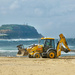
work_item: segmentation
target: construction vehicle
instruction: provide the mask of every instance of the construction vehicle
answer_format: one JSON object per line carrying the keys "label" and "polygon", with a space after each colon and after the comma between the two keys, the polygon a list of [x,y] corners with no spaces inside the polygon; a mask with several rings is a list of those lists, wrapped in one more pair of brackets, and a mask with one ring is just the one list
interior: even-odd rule
{"label": "construction vehicle", "polygon": [[[68,46],[65,38],[63,34],[61,34],[59,35],[60,39],[57,44],[56,49],[55,48],[55,39],[53,38],[46,38],[42,37],[41,40],[40,40],[38,45],[34,45],[36,44],[29,46],[31,47],[26,48],[22,47],[24,46],[22,45],[17,46],[19,51],[18,50],[17,56],[23,56],[28,55],[29,58],[33,58],[31,57],[36,58],[41,58],[39,57],[48,58],[55,58],[61,56],[61,51],[63,51],[67,53],[71,51]],[[64,44],[65,48],[63,47]],[[63,45],[62,44],[63,42]]]}

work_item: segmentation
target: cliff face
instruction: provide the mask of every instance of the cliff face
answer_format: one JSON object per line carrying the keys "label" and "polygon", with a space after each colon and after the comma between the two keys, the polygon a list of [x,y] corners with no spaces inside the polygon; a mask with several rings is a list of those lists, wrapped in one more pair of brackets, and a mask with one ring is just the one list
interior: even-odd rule
{"label": "cliff face", "polygon": [[[8,25],[2,25],[0,28],[0,34],[1,34],[0,38],[5,39],[18,38],[39,38],[43,36],[37,32],[37,31],[34,27],[26,25],[22,25],[14,24],[10,24]],[[6,34],[4,35],[2,37],[2,34]]]}

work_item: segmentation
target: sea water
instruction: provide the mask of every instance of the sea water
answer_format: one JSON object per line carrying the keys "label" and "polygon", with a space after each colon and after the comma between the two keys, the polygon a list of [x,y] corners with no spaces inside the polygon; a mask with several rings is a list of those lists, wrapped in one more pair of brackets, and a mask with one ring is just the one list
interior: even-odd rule
{"label": "sea water", "polygon": [[[16,55],[18,51],[17,45],[23,44],[24,45],[24,49],[25,48],[31,45],[32,44],[38,44],[38,40],[40,40],[36,38],[34,39],[0,39],[0,56],[9,57],[16,57]],[[75,38],[68,38],[70,39],[66,39],[69,47],[70,49],[75,50]],[[66,53],[64,52],[60,52],[62,53],[61,56],[75,56],[75,53],[73,52]],[[57,46],[58,39],[55,39],[55,46]]]}

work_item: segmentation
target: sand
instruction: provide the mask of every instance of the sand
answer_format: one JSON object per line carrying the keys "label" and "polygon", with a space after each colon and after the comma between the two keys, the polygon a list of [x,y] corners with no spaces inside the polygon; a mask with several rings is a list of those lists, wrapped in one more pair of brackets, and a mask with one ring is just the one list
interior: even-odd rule
{"label": "sand", "polygon": [[69,56],[67,57],[60,57],[56,59],[43,58],[39,58],[35,59],[37,58],[33,58],[19,57],[0,57],[0,75],[75,75],[75,56],[73,57],[74,56],[70,57]]}

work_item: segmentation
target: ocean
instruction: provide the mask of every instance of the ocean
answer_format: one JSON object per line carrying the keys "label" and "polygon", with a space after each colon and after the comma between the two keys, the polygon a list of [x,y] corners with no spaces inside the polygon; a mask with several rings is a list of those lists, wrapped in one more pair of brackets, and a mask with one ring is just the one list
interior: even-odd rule
{"label": "ocean", "polygon": [[[18,53],[17,45],[23,44],[24,45],[24,49],[25,48],[31,45],[32,44],[38,44],[38,40],[40,40],[36,38],[34,39],[0,39],[0,57],[16,57],[17,51]],[[68,39],[67,37],[66,41],[67,40],[68,45],[70,49],[75,50],[75,38],[70,38]],[[66,53],[64,52],[60,52],[62,53],[61,56],[75,56],[75,53],[73,52]],[[58,39],[55,39],[55,46],[57,46]]]}

